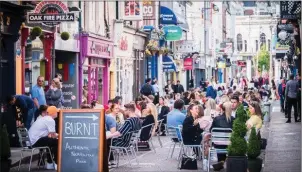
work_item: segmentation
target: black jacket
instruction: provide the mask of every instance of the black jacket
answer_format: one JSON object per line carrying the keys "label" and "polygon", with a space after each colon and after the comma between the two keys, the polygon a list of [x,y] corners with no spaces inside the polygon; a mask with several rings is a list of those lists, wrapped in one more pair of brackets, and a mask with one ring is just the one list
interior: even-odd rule
{"label": "black jacket", "polygon": [[212,129],[213,128],[231,128],[231,130],[233,126],[233,122],[235,118],[233,117],[231,117],[231,121],[228,122],[225,114],[218,116],[214,118],[211,128],[210,132]]}
{"label": "black jacket", "polygon": [[167,121],[167,115],[170,111],[170,108],[166,106],[162,106],[161,110],[158,116],[159,117],[159,121],[160,120],[164,119],[163,122],[165,125]]}
{"label": "black jacket", "polygon": [[180,94],[184,92],[184,89],[182,85],[180,84],[178,85],[174,85],[174,90],[173,88],[174,92],[175,93],[180,93]]}
{"label": "black jacket", "polygon": [[194,126],[194,120],[192,116],[187,116],[184,121],[183,124],[182,135],[183,139],[183,143],[186,145],[199,145],[201,142],[201,135],[203,131],[200,127],[200,125],[199,124]]}
{"label": "black jacket", "polygon": [[[150,139],[151,135],[151,129],[152,129],[150,125],[149,127],[143,128],[141,132],[140,139],[142,141],[146,141]],[[142,127],[152,124],[156,123],[155,122],[155,120],[152,114],[148,115],[144,118],[143,119]]]}
{"label": "black jacket", "polygon": [[153,94],[153,89],[151,85],[146,83],[142,86],[142,87],[140,91],[141,94],[145,96],[148,96]]}

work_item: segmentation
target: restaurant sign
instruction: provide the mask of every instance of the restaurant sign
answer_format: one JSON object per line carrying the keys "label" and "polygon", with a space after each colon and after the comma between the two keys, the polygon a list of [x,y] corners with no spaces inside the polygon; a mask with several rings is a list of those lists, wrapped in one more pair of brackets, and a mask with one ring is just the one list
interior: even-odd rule
{"label": "restaurant sign", "polygon": [[37,5],[34,11],[35,12],[28,13],[27,19],[29,24],[30,23],[43,23],[44,25],[53,26],[60,24],[62,22],[74,22],[75,20],[75,14],[70,12],[68,8],[63,2],[59,1],[43,1],[38,4]]}

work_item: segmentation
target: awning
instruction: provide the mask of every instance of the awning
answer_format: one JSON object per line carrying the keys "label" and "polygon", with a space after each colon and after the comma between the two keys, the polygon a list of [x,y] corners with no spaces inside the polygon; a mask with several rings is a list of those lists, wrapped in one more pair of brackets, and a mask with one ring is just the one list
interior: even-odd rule
{"label": "awning", "polygon": [[167,25],[177,25],[181,27],[182,29],[187,31],[189,30],[189,26],[186,19],[180,14],[173,12],[170,8],[163,6],[161,6],[160,9],[160,24]]}
{"label": "awning", "polygon": [[163,72],[176,72],[176,66],[171,56],[164,56],[162,57],[163,67]]}

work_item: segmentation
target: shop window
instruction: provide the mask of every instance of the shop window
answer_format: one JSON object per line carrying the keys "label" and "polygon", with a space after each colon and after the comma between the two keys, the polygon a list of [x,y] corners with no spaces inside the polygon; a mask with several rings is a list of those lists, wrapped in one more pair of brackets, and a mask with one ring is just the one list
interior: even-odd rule
{"label": "shop window", "polygon": [[263,33],[261,33],[260,36],[260,46],[262,49],[262,46],[266,46],[266,35]]}
{"label": "shop window", "polygon": [[237,34],[237,49],[238,51],[242,51],[242,46],[243,48],[242,41],[242,35],[241,34]]}
{"label": "shop window", "polygon": [[247,41],[245,39],[244,42],[245,52],[247,52]]}
{"label": "shop window", "polygon": [[268,51],[272,50],[271,49],[271,41],[272,40],[268,39]]}

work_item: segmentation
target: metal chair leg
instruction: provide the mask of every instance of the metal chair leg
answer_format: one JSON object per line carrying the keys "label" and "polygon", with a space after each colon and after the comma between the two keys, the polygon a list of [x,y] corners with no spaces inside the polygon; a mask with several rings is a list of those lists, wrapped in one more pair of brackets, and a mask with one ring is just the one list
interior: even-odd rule
{"label": "metal chair leg", "polygon": [[129,165],[131,166],[131,162],[129,154],[127,149],[124,149],[126,152],[128,160]]}
{"label": "metal chair leg", "polygon": [[20,171],[20,168],[23,157],[23,151],[21,149],[21,154],[20,152],[21,156],[18,167],[18,171]]}
{"label": "metal chair leg", "polygon": [[31,154],[29,168],[29,172],[31,169],[32,160],[34,149],[32,149]]}
{"label": "metal chair leg", "polygon": [[55,169],[55,162],[54,162],[52,154],[50,148],[49,147],[47,148],[49,152],[48,152],[51,158],[52,163]]}
{"label": "metal chair leg", "polygon": [[162,147],[163,147],[160,137],[159,133],[157,137],[160,145]]}
{"label": "metal chair leg", "polygon": [[39,154],[40,156],[38,164],[38,169],[40,169],[41,163],[43,159],[44,154],[44,150],[42,153],[40,151]]}
{"label": "metal chair leg", "polygon": [[134,147],[132,147],[133,154],[135,159],[137,163],[137,165],[139,165],[139,161],[138,161],[136,153],[134,149]]}
{"label": "metal chair leg", "polygon": [[174,157],[173,156],[176,144],[177,143],[174,143],[171,154],[171,157],[170,158]]}
{"label": "metal chair leg", "polygon": [[156,151],[152,141],[152,139],[149,140],[154,151],[156,154]]}

